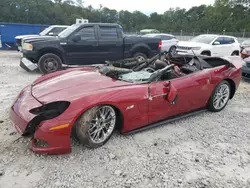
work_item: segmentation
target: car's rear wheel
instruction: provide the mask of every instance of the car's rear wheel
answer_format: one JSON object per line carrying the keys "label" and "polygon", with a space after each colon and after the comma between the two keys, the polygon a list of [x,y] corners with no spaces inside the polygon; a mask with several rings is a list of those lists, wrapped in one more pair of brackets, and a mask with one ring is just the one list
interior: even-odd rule
{"label": "car's rear wheel", "polygon": [[49,53],[47,53],[40,57],[39,61],[38,62],[38,66],[40,71],[44,74],[45,74],[49,73],[54,72],[61,69],[62,67],[62,61],[60,57],[55,54]]}
{"label": "car's rear wheel", "polygon": [[213,112],[218,112],[224,109],[226,106],[230,98],[231,88],[230,89],[230,84],[226,81],[224,80],[216,87],[211,96],[208,105],[208,109]]}
{"label": "car's rear wheel", "polygon": [[173,46],[169,49],[169,53],[171,57],[172,56],[176,54],[176,48],[177,47]]}
{"label": "car's rear wheel", "polygon": [[115,109],[111,106],[107,105],[100,105],[102,106],[97,106],[90,109],[85,112],[78,120],[75,125],[73,134],[75,134],[76,139],[89,148],[96,148],[101,146],[107,142],[111,136],[115,129],[116,121],[117,120],[116,115]]}

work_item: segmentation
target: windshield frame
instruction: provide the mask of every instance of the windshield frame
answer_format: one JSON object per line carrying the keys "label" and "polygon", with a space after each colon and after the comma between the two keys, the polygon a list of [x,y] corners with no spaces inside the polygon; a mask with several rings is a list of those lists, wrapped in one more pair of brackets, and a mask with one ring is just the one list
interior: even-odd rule
{"label": "windshield frame", "polygon": [[74,24],[70,26],[58,34],[58,37],[61,38],[67,38],[78,29],[81,25],[82,24]]}
{"label": "windshield frame", "polygon": [[40,33],[39,35],[44,36],[46,36],[54,27],[55,26],[50,26],[46,28],[41,32]]}
{"label": "windshield frame", "polygon": [[[199,35],[195,37],[190,40],[190,42],[195,42],[207,44],[212,44],[213,41],[216,40],[217,36],[215,35]],[[201,38],[205,39],[206,37],[206,40],[198,40],[196,39],[201,39]]]}

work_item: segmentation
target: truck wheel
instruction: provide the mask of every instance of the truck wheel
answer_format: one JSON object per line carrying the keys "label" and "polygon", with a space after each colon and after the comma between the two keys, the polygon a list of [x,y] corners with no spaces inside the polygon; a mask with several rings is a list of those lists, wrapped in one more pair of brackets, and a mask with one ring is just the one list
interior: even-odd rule
{"label": "truck wheel", "polygon": [[46,53],[48,54],[45,54],[41,57],[40,58],[38,62],[38,66],[40,71],[44,74],[45,74],[49,73],[54,72],[61,69],[62,67],[62,61],[60,57],[55,54],[51,53]]}
{"label": "truck wheel", "polygon": [[140,59],[138,60],[141,61],[145,61],[147,59],[147,55],[146,55],[143,53],[137,52],[139,53],[135,53],[133,57]]}

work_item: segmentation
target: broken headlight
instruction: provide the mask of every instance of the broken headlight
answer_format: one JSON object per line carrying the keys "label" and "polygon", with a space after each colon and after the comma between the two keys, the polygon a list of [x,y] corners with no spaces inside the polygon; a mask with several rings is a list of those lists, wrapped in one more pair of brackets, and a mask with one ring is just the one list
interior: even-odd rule
{"label": "broken headlight", "polygon": [[44,121],[45,120],[52,119],[60,115],[69,107],[70,103],[71,102],[63,101],[56,101],[58,102],[54,102],[43,105],[43,106],[31,109],[29,112],[35,115],[42,117]]}

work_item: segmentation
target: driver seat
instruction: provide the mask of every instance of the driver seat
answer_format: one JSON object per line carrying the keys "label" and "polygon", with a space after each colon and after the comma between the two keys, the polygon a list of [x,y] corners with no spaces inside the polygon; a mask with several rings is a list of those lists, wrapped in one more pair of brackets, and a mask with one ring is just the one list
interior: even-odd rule
{"label": "driver seat", "polygon": [[201,70],[200,61],[198,59],[194,58],[188,63],[183,65],[180,69],[183,73],[188,74]]}
{"label": "driver seat", "polygon": [[155,71],[156,70],[157,70],[165,68],[165,67],[169,65],[165,62],[160,60],[156,60],[154,64]]}

